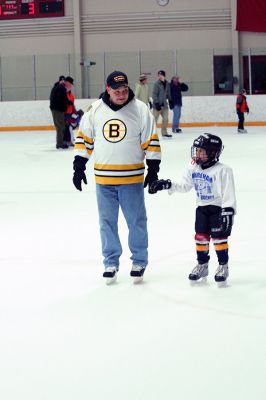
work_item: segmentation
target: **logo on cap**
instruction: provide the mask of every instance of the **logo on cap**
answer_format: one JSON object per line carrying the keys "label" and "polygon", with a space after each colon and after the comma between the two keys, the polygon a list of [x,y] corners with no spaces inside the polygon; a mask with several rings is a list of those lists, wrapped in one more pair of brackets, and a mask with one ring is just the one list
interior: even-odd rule
{"label": "logo on cap", "polygon": [[116,76],[113,78],[116,83],[123,82],[125,81],[125,77],[121,75],[117,76]]}

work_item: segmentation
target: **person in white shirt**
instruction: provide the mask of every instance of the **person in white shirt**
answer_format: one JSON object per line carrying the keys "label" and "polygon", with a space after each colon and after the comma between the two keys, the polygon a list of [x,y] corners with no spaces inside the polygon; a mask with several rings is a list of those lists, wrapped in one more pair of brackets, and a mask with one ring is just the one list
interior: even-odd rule
{"label": "person in white shirt", "polygon": [[177,183],[173,182],[169,179],[165,180],[162,179],[152,183],[150,189],[150,193],[155,193],[161,190],[168,189],[169,194],[176,192],[189,192],[194,186],[197,196],[197,202],[195,226],[195,237],[197,257],[198,263],[189,275],[190,280],[195,281],[208,276],[209,248],[210,239],[212,238],[219,265],[215,274],[215,282],[225,282],[229,275],[228,268],[228,237],[230,236],[233,223],[233,219],[236,212],[236,202],[233,173],[232,169],[228,166],[219,162],[219,158],[223,149],[222,140],[217,136],[207,133],[195,139],[191,148],[192,163],[188,167],[181,181]]}
{"label": "person in white shirt", "polygon": [[152,108],[152,104],[150,100],[149,94],[148,79],[147,75],[143,74],[142,73],[139,77],[139,81],[140,82],[136,83],[135,90],[135,97],[140,100],[142,101],[151,108]]}
{"label": "person in white shirt", "polygon": [[[103,261],[105,270],[103,275],[108,284],[116,280],[122,248],[118,232],[118,218],[120,207],[126,220],[129,231],[128,242],[131,253],[132,267],[130,275],[134,278],[134,282],[141,281],[148,262],[148,244],[147,219],[144,198],[144,187],[150,187],[152,182],[158,179],[159,166],[161,158],[161,151],[154,118],[146,104],[135,98],[133,91],[129,88],[127,75],[120,71],[114,71],[107,77],[106,90],[101,99],[96,100],[82,118],[74,147],[75,154],[73,183],[78,190],[82,191],[82,182],[87,183],[85,172],[87,160],[94,154],[94,169],[96,184],[96,190],[102,246]],[[148,171],[144,181],[145,159],[148,167]]]}

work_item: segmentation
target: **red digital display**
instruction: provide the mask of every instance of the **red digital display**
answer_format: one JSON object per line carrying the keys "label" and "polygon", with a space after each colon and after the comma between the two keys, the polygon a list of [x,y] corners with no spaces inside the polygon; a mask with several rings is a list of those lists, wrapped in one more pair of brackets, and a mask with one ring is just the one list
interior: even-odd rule
{"label": "red digital display", "polygon": [[46,0],[48,1],[40,0],[0,0],[0,20],[16,19],[35,18],[55,17],[64,16],[64,0]]}

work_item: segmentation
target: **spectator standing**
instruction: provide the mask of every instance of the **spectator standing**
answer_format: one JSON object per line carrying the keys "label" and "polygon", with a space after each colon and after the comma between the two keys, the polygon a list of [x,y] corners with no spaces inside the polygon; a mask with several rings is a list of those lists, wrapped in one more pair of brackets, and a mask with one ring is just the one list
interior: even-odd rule
{"label": "spectator standing", "polygon": [[184,92],[188,91],[188,85],[187,85],[179,80],[179,76],[175,75],[176,76],[173,76],[170,83],[171,95],[170,109],[174,110],[173,111],[172,132],[175,133],[181,133],[182,131],[179,126],[180,116],[181,118],[182,98],[182,92]]}
{"label": "spectator standing", "polygon": [[[130,274],[136,282],[141,281],[148,262],[148,244],[147,221],[144,199],[144,187],[150,187],[151,183],[158,179],[158,175],[161,153],[153,115],[143,102],[135,98],[133,91],[129,88],[127,75],[120,71],[114,71],[107,77],[106,90],[102,98],[95,101],[84,115],[81,121],[78,134],[75,143],[75,151],[73,183],[78,190],[82,191],[82,182],[87,183],[85,174],[86,164],[90,157],[94,152],[94,168],[96,184],[96,190],[102,247],[103,261],[105,270],[103,276],[108,284],[116,280],[122,248],[118,232],[118,223],[119,207],[122,211],[129,229],[128,242],[131,253],[132,267]],[[145,157],[148,171],[144,182],[144,161]]]}
{"label": "spectator standing", "polygon": [[56,149],[68,149],[68,144],[64,143],[65,127],[65,114],[69,101],[67,96],[67,92],[65,84],[65,77],[60,75],[59,81],[55,83],[51,91],[50,96],[50,107],[54,123],[56,130]]}
{"label": "spectator standing", "polygon": [[136,85],[135,90],[135,97],[140,100],[142,101],[151,108],[152,108],[152,106],[149,95],[149,88],[147,83],[148,81],[147,75],[143,74],[142,73],[139,77],[139,81]]}
{"label": "spectator standing", "polygon": [[172,135],[167,133],[168,122],[169,108],[169,104],[171,100],[170,85],[166,78],[166,74],[164,70],[160,70],[158,73],[158,79],[155,83],[153,87],[152,97],[153,101],[153,112],[155,119],[156,125],[160,114],[162,118],[162,124],[161,133],[163,137],[172,137]]}
{"label": "spectator standing", "polygon": [[244,89],[242,89],[237,97],[236,102],[236,110],[238,117],[239,120],[238,125],[238,133],[247,133],[247,131],[244,127],[244,123],[245,119],[244,115],[245,111],[248,115],[249,111],[249,108],[247,102],[246,94],[246,90]]}

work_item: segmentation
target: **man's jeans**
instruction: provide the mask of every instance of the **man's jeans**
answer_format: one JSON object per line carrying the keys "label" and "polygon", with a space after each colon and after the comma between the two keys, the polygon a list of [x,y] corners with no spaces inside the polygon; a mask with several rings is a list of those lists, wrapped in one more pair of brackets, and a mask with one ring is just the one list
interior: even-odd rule
{"label": "man's jeans", "polygon": [[131,259],[134,263],[145,267],[148,263],[148,249],[147,219],[144,198],[144,190],[143,183],[135,184],[113,185],[104,185],[96,184],[96,191],[99,215],[100,231],[102,246],[102,253],[104,257],[104,267],[113,266],[119,267],[119,259],[122,253],[122,248],[118,233],[118,224],[119,206],[120,206],[127,223],[129,231],[128,240],[129,248],[132,254]]}
{"label": "man's jeans", "polygon": [[179,124],[181,113],[181,106],[179,105],[174,105],[173,110],[173,116],[172,129],[173,131],[177,129],[179,129]]}

